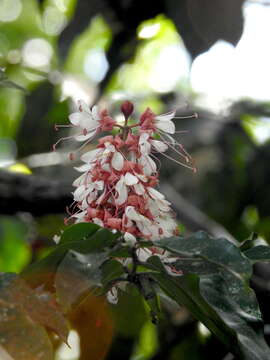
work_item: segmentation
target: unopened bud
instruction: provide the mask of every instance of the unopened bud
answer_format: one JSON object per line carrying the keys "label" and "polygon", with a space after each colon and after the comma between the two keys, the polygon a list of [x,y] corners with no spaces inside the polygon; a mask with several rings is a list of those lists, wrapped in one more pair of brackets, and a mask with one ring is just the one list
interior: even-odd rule
{"label": "unopened bud", "polygon": [[133,103],[129,101],[125,101],[121,106],[121,110],[125,117],[125,119],[128,119],[131,114],[133,113],[134,107]]}

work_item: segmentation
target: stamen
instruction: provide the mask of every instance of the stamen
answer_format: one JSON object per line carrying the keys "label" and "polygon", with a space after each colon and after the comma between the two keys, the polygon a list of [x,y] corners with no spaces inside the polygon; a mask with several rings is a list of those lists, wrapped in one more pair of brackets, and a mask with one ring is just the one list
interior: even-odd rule
{"label": "stamen", "polygon": [[[157,170],[158,173],[161,168],[161,162],[159,158],[154,155],[153,156],[153,152],[151,155],[158,163],[158,170],[157,168],[158,172]],[[161,153],[157,151],[156,153]]]}
{"label": "stamen", "polygon": [[178,144],[180,149],[184,152],[189,159],[190,160],[192,160],[192,157],[191,156],[186,150],[182,144]]}
{"label": "stamen", "polygon": [[197,113],[193,113],[195,114],[184,116],[173,117],[175,118],[173,119],[183,119],[194,118],[198,119],[198,114]]}
{"label": "stamen", "polygon": [[96,135],[96,133],[94,133],[94,135],[88,139],[87,139],[85,143],[83,143],[83,145],[76,150],[78,152],[82,150],[90,141],[91,143],[91,139],[92,141],[93,139]]}
{"label": "stamen", "polygon": [[186,164],[176,160],[177,159],[175,159],[164,153],[161,153],[162,155],[178,164],[183,166],[184,167],[185,167],[193,171],[194,171],[194,167],[192,167],[188,165],[186,165]]}
{"label": "stamen", "polygon": [[75,137],[73,136],[67,136],[69,137],[64,137],[59,139],[53,146],[54,151],[55,150],[57,145],[61,142],[61,141],[71,139]]}
{"label": "stamen", "polygon": [[[168,147],[169,147],[173,150],[180,156],[185,159],[186,162],[187,157],[185,153],[185,155],[178,151],[175,146],[172,146],[170,142],[167,142],[167,140],[165,140],[163,136],[160,133],[160,136],[164,143],[168,145]],[[180,144],[175,141],[175,142],[181,149],[181,144]],[[188,160],[187,162],[189,162]]]}

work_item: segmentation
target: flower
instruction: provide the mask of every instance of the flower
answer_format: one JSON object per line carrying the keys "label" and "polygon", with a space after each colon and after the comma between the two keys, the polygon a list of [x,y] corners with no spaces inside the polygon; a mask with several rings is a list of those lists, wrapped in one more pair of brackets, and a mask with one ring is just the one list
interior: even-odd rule
{"label": "flower", "polygon": [[52,145],[54,150],[60,141],[68,139],[73,138],[77,141],[82,142],[86,142],[82,145],[84,146],[92,140],[99,132],[104,131],[111,131],[115,125],[116,121],[112,119],[109,115],[107,110],[102,110],[100,113],[97,106],[93,106],[92,111],[83,100],[78,100],[78,111],[75,112],[69,115],[69,118],[71,125],[55,125],[55,129],[58,130],[59,127],[71,127],[76,129],[79,131],[75,135],[59,139],[56,144]]}
{"label": "flower", "polygon": [[142,130],[149,130],[155,132],[161,131],[166,133],[173,134],[175,133],[175,126],[173,122],[171,121],[175,116],[175,111],[168,112],[168,113],[156,116],[151,110],[150,108],[147,108],[140,118],[140,125]]}
{"label": "flower", "polygon": [[[75,190],[73,194],[75,205],[75,209],[70,217],[76,222],[92,222],[112,230],[117,230],[123,234],[123,240],[130,246],[134,246],[138,239],[154,240],[175,235],[178,231],[176,220],[169,201],[156,188],[159,182],[157,166],[155,160],[155,152],[170,158],[165,152],[172,147],[185,161],[185,167],[194,168],[190,163],[190,157],[181,145],[176,143],[171,136],[175,131],[175,127],[172,121],[175,115],[174,111],[159,115],[155,115],[149,108],[144,111],[137,123],[128,124],[129,118],[135,109],[131,102],[122,103],[121,109],[125,119],[124,126],[118,124],[109,115],[107,110],[98,111],[96,105],[90,110],[84,102],[79,101],[78,111],[68,116],[72,126],[80,131],[74,136],[75,140],[88,142],[98,133],[115,129],[119,130],[117,134],[104,136],[99,139],[96,149],[86,152],[81,157],[83,164],[75,169],[82,173],[73,183]],[[174,161],[181,163],[178,159]]]}
{"label": "flower", "polygon": [[[159,179],[158,169],[155,160],[158,153],[182,165],[194,170],[192,159],[181,144],[177,143],[171,135],[175,133],[175,126],[172,120],[175,116],[175,111],[159,115],[154,114],[151,109],[147,108],[140,117],[138,123],[128,124],[129,118],[133,113],[134,107],[132,103],[128,101],[124,102],[121,107],[125,122],[123,126],[116,123],[106,109],[101,111],[95,105],[91,110],[83,101],[79,101],[78,110],[69,116],[70,125],[62,125],[76,130],[75,135],[60,139],[57,144],[63,139],[72,138],[83,143],[80,150],[97,135],[105,131],[117,130],[116,134],[99,137],[96,148],[85,153],[80,157],[83,164],[75,168],[81,175],[72,183],[75,188],[73,193],[74,203],[70,217],[75,223],[86,222],[91,222],[114,231],[122,233],[121,241],[134,250],[138,261],[143,262],[153,255],[160,257],[169,273],[178,275],[180,272],[174,268],[173,263],[176,259],[168,256],[168,253],[153,246],[141,248],[137,246],[140,239],[153,241],[159,239],[173,236],[178,233],[177,223],[170,202],[166,200],[164,195],[157,190]],[[107,293],[107,298],[110,303],[116,304],[118,300],[118,289],[125,288],[127,281],[122,279],[115,282]],[[118,261],[127,266],[132,259],[121,257]],[[174,150],[177,155],[176,159],[165,153],[170,149]],[[59,240],[55,235],[55,241]]]}

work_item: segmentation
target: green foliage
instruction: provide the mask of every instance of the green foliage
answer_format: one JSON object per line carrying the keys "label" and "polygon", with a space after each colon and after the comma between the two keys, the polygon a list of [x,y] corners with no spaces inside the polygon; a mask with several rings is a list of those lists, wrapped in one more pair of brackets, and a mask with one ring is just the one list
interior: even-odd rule
{"label": "green foliage", "polygon": [[[148,266],[151,272],[141,273],[139,279],[139,289],[147,302],[154,320],[159,313],[159,302],[152,281],[157,282],[163,291],[176,302],[187,307],[196,318],[202,322],[241,359],[267,359],[270,353],[262,335],[262,320],[256,299],[248,284],[252,271],[252,264],[249,258],[269,259],[269,250],[266,246],[258,252],[261,247],[250,248],[243,254],[239,248],[224,238],[217,239],[211,238],[206,233],[200,232],[188,238],[177,237],[155,242],[155,245],[169,251],[179,259],[173,264],[174,270],[184,272],[183,276],[169,275],[158,256],[151,257],[144,266]],[[62,235],[60,243],[54,252],[46,259],[46,265],[53,265],[56,273],[55,282],[58,299],[64,308],[71,306],[84,293],[90,289],[93,285],[101,287],[102,283],[106,286],[124,273],[122,266],[117,260],[112,259],[106,262],[108,254],[105,250],[109,244],[113,247],[113,242],[108,243],[104,240],[111,236],[108,230],[98,230],[97,226],[89,224],[72,225]],[[95,240],[99,236],[99,247]],[[103,272],[99,269],[104,262]],[[80,241],[74,240],[77,235]]]}
{"label": "green foliage", "polygon": [[[270,355],[270,351],[263,337],[262,321],[259,308],[254,294],[248,283],[252,270],[252,264],[245,255],[241,253],[240,249],[225,239],[216,239],[209,237],[206,233],[200,232],[186,239],[177,237],[160,241],[158,245],[182,257],[173,265],[180,270],[183,262],[187,275],[176,277],[168,276],[163,269],[163,274],[152,274],[153,278],[157,280],[164,291],[177,302],[186,306],[194,316],[206,325],[220,340],[226,344],[235,355],[242,359],[267,359]],[[162,265],[157,257],[148,260],[152,264],[161,269]]]}
{"label": "green foliage", "polygon": [[[265,360],[269,358],[270,351],[264,339],[261,315],[255,295],[249,285],[253,262],[270,260],[269,246],[253,246],[253,239],[248,246],[238,247],[224,238],[214,238],[203,232],[199,232],[187,238],[177,237],[155,241],[154,246],[169,252],[171,256],[162,257],[155,255],[148,258],[146,262],[139,261],[133,248],[128,249],[117,234],[93,224],[81,224],[71,225],[63,232],[59,243],[47,257],[32,265],[22,273],[23,280],[10,275],[3,275],[3,285],[6,293],[15,298],[14,292],[21,291],[20,306],[29,309],[24,297],[30,291],[34,300],[39,295],[26,286],[25,280],[36,288],[42,287],[43,291],[50,290],[51,295],[45,292],[47,298],[55,297],[63,313],[69,314],[89,295],[106,293],[115,284],[123,284],[119,293],[119,304],[111,308],[118,333],[133,337],[140,332],[147,320],[145,303],[154,324],[160,317],[159,288],[170,298],[180,305],[185,306],[197,320],[201,322],[218,337],[237,358],[244,360]],[[40,319],[34,310],[35,321],[43,326],[50,327],[64,338],[64,321],[59,312],[46,315],[46,321],[39,301],[32,306],[43,314]],[[123,252],[131,257],[129,266],[124,266],[118,257]],[[154,352],[155,345],[145,355]],[[118,254],[116,258],[111,254]],[[50,305],[47,310],[51,311]]]}
{"label": "green foliage", "polygon": [[31,251],[29,246],[27,243],[27,231],[26,227],[23,223],[18,220],[9,217],[5,217],[1,216],[0,219],[0,271],[11,272],[19,272],[29,263],[31,255]]}

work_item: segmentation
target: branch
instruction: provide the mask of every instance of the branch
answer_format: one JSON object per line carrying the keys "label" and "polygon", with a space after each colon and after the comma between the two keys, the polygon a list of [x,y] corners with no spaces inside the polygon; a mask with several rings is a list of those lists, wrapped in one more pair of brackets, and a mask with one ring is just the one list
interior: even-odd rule
{"label": "branch", "polygon": [[33,175],[26,175],[0,170],[0,214],[12,215],[18,212],[29,212],[37,216],[56,213],[64,213],[66,206],[70,205],[72,201],[71,193],[72,189],[71,184],[47,179],[46,178]]}

